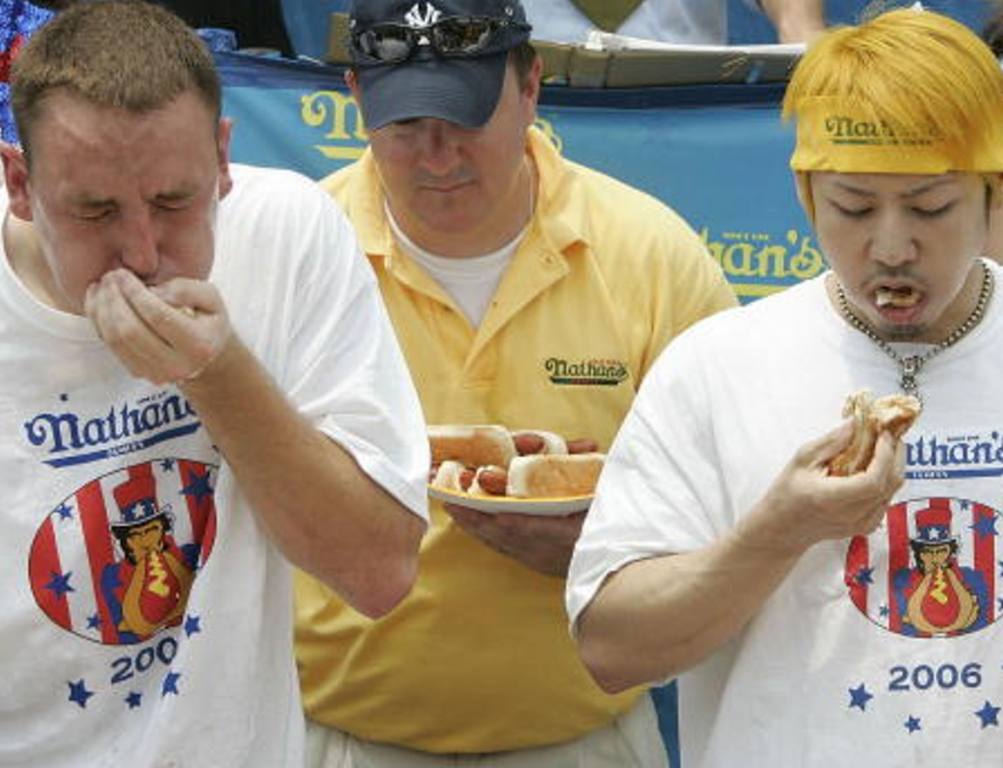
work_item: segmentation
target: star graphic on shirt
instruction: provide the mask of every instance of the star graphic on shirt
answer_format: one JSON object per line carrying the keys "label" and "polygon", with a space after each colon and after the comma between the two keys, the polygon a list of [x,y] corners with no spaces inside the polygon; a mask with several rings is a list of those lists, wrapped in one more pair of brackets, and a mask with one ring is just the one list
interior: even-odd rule
{"label": "star graphic on shirt", "polygon": [[979,514],[978,520],[969,527],[975,531],[978,537],[997,536],[998,532],[995,527],[997,519],[996,513],[988,513],[984,512]]}
{"label": "star graphic on shirt", "polygon": [[210,482],[210,471],[207,469],[203,475],[193,470],[191,473],[190,482],[182,488],[181,494],[195,498],[196,506],[200,504],[207,498],[212,498],[213,494],[213,489]]}
{"label": "star graphic on shirt", "polygon": [[857,707],[866,712],[866,706],[869,700],[873,698],[873,694],[869,693],[865,688],[865,684],[861,683],[857,688],[848,689],[851,699],[849,706],[850,708]]}
{"label": "star graphic on shirt", "polygon": [[166,472],[169,472],[173,470],[175,465],[175,459],[165,459],[160,462],[161,469]]}
{"label": "star graphic on shirt", "polygon": [[53,592],[57,598],[62,598],[66,593],[75,591],[73,587],[68,583],[72,575],[72,571],[64,574],[58,574],[51,571],[51,579],[49,583],[44,585],[44,588]]}
{"label": "star graphic on shirt", "polygon": [[973,713],[981,719],[981,726],[983,729],[991,725],[999,727],[998,716],[1001,707],[993,707],[987,699],[982,708]]}
{"label": "star graphic on shirt", "polygon": [[920,719],[914,716],[910,715],[908,719],[903,724],[910,734],[915,732],[921,730],[921,723]]}
{"label": "star graphic on shirt", "polygon": [[858,585],[873,584],[873,573],[874,569],[872,568],[861,567],[856,573],[854,578]]}
{"label": "star graphic on shirt", "polygon": [[882,604],[879,608],[879,615],[882,617],[888,617],[890,614],[890,607],[886,604]]}
{"label": "star graphic on shirt", "polygon": [[98,614],[94,614],[87,618],[87,625],[88,629],[99,629],[103,622]]}
{"label": "star graphic on shirt", "polygon": [[188,613],[184,625],[184,630],[186,634],[186,637],[191,637],[193,634],[201,632],[200,617],[194,616]]}
{"label": "star graphic on shirt", "polygon": [[76,682],[66,682],[70,689],[68,700],[76,703],[82,708],[86,708],[87,700],[95,694],[91,691],[87,690],[84,680],[81,679]]}
{"label": "star graphic on shirt", "polygon": [[178,694],[177,683],[181,676],[180,673],[168,672],[163,681],[162,688],[162,696],[166,697],[169,694]]}
{"label": "star graphic on shirt", "polygon": [[58,396],[61,402],[67,402],[69,399],[69,395],[65,393],[62,394]]}
{"label": "star graphic on shirt", "polygon": [[73,508],[64,502],[54,510],[54,514],[59,516],[59,521],[64,521],[73,518]]}
{"label": "star graphic on shirt", "polygon": [[139,708],[141,705],[142,694],[132,691],[124,700],[128,705],[130,709]]}

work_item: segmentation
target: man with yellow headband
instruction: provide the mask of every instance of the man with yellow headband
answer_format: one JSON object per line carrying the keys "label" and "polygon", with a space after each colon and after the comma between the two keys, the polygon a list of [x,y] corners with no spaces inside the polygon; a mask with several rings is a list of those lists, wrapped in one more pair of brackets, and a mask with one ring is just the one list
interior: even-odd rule
{"label": "man with yellow headband", "polygon": [[[679,675],[681,752],[685,768],[729,768],[740,765],[809,768],[852,762],[870,768],[911,764],[999,766],[1003,719],[1003,544],[999,517],[1003,504],[1003,307],[996,294],[1002,268],[982,258],[990,212],[1000,205],[999,179],[1003,168],[1003,74],[989,50],[968,28],[935,13],[905,8],[826,35],[810,48],[792,77],[783,110],[799,124],[792,169],[832,271],[768,299],[706,319],[672,342],[650,372],[613,446],[569,571],[567,604],[581,655],[596,680],[609,691]],[[900,440],[884,431],[863,471],[843,477],[829,474],[829,463],[851,443],[852,420],[834,429],[846,396],[865,388],[877,395],[910,394],[923,403],[918,419]]]}

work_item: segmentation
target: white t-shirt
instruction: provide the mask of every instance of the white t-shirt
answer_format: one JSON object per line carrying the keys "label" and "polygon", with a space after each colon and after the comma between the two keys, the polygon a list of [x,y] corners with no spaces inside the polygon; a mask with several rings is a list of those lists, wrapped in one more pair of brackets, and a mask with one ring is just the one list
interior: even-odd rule
{"label": "white t-shirt", "polygon": [[[644,0],[615,32],[623,35],[666,42],[694,44],[725,44],[727,40],[727,3],[723,0]],[[597,26],[569,0],[524,0],[523,4],[529,21],[533,27],[532,38],[542,40],[572,43],[584,43],[589,31]],[[759,9],[756,0],[744,0],[748,6]]]}
{"label": "white t-shirt", "polygon": [[[0,765],[13,767],[272,768],[301,765],[303,725],[292,648],[290,567],[266,537],[201,423],[178,389],[132,378],[96,335],[88,319],[51,310],[31,297],[2,257],[0,261],[0,358],[4,377],[0,397],[0,477],[8,495],[0,511],[0,582],[6,589],[0,628]],[[368,474],[417,514],[426,516],[425,481],[428,459],[420,408],[370,270],[343,215],[317,185],[293,173],[234,166],[234,188],[220,205],[212,283],[218,285],[237,333],[306,416],[349,451]]]}
{"label": "white t-shirt", "polygon": [[[746,629],[729,646],[679,678],[682,763],[689,768],[731,768],[738,765],[803,768],[836,766],[998,765],[1003,748],[1003,623],[1003,546],[999,516],[1003,503],[1003,305],[998,288],[984,321],[965,338],[929,361],[918,377],[925,410],[907,436],[907,482],[894,499],[884,525],[869,537],[819,543],[806,553]],[[753,506],[800,446],[838,426],[844,396],[865,386],[879,395],[898,391],[898,368],[876,345],[841,319],[827,301],[822,276],[771,298],[706,319],[670,344],[648,376],[613,447],[571,565],[567,590],[568,611],[574,622],[608,574],[639,558],[701,549],[721,537]],[[953,540],[958,546],[950,576],[924,586],[913,547]],[[916,631],[926,621],[934,634]],[[1003,276],[993,263],[998,287]]]}

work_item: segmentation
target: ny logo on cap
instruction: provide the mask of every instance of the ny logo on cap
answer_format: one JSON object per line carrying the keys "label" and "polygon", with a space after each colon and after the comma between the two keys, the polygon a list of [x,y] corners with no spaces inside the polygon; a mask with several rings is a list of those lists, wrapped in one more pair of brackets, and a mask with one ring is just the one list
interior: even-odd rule
{"label": "ny logo on cap", "polygon": [[[436,8],[431,3],[425,2],[426,3],[417,2],[405,15],[405,21],[413,28],[420,28],[429,26],[438,20],[442,16],[442,12]],[[424,12],[420,8],[424,4]]]}
{"label": "ny logo on cap", "polygon": [[[413,29],[425,28],[436,22],[442,16],[442,12],[436,8],[431,3],[425,2],[424,13],[421,9],[422,3],[418,2],[405,14],[405,20]],[[417,43],[420,45],[430,45],[430,41],[427,36],[422,36]]]}

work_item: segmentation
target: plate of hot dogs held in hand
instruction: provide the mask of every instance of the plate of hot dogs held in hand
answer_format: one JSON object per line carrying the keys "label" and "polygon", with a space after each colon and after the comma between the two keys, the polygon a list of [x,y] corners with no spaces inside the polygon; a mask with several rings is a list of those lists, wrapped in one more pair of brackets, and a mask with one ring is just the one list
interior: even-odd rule
{"label": "plate of hot dogs held in hand", "polygon": [[431,498],[488,513],[506,512],[548,515],[563,515],[586,510],[590,504],[605,456],[592,439],[568,439],[555,433],[541,430],[511,430],[499,425],[429,425],[428,430],[432,459],[428,490]]}

